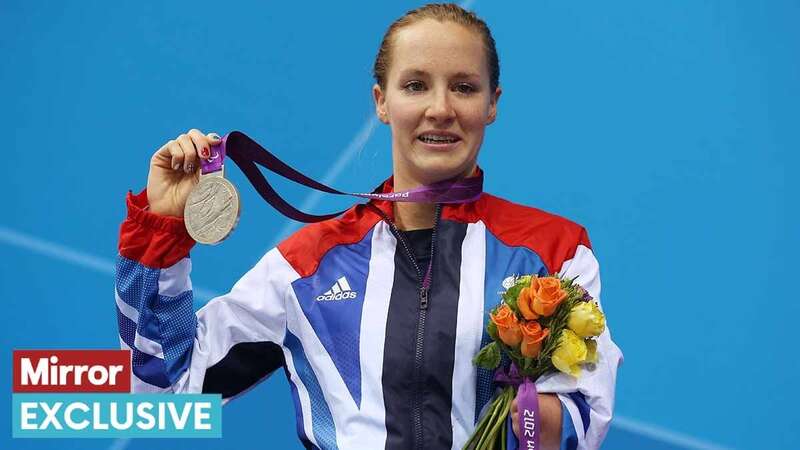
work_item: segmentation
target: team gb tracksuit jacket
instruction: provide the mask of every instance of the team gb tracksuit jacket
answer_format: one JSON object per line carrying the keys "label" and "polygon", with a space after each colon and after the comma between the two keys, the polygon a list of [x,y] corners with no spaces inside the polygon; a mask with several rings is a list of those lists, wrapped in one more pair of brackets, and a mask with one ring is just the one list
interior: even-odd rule
{"label": "team gb tracksuit jacket", "polygon": [[[133,392],[221,392],[224,401],[233,399],[283,366],[292,391],[298,436],[306,448],[335,449],[460,449],[474,429],[481,412],[494,395],[493,372],[475,367],[471,359],[489,339],[485,331],[489,310],[499,303],[504,280],[519,274],[558,274],[575,278],[599,302],[601,285],[598,264],[584,228],[559,216],[510,202],[486,193],[471,203],[443,205],[433,236],[435,247],[432,280],[426,306],[422,306],[418,272],[391,225],[392,205],[384,200],[355,205],[337,218],[305,226],[267,253],[226,293],[193,313],[189,252],[194,243],[180,218],[159,216],[148,211],[146,192],[127,196],[128,215],[121,227],[115,292],[121,347],[132,350]],[[563,404],[562,449],[598,449],[609,427],[613,409],[616,371],[623,358],[607,329],[598,339],[599,362],[576,379],[563,373],[548,374],[535,382],[539,393],[556,393]],[[383,183],[383,193],[392,191],[392,178]]]}

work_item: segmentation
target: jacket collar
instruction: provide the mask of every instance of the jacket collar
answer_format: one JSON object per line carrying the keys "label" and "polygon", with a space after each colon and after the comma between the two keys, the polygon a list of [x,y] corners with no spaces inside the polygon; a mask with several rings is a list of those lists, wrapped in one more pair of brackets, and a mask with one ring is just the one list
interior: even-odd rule
{"label": "jacket collar", "polygon": [[[442,204],[443,217],[452,215],[450,210],[456,209],[463,211],[474,211],[475,205],[482,198],[478,198],[477,200],[470,202],[455,204]],[[394,222],[394,209],[392,204],[393,202],[382,200],[371,199],[368,203],[375,205],[380,209]],[[377,193],[388,193],[393,192],[394,180],[393,174],[372,192]],[[470,177],[477,176],[484,173],[480,166],[476,166],[475,170]]]}

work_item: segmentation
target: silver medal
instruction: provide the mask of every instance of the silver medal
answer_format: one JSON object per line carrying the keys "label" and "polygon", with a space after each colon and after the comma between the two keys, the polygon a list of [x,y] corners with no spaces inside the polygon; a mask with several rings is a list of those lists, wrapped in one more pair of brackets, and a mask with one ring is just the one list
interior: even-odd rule
{"label": "silver medal", "polygon": [[200,180],[190,193],[185,204],[184,215],[185,226],[190,236],[199,243],[215,245],[225,239],[233,230],[238,223],[240,212],[240,200],[238,191],[233,184],[224,178],[222,170],[201,176]]}

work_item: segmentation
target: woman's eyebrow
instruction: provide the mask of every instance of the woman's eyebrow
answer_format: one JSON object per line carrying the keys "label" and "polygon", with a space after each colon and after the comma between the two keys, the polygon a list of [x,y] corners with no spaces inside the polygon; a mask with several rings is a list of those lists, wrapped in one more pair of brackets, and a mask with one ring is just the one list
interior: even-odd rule
{"label": "woman's eyebrow", "polygon": [[458,72],[451,77],[456,78],[462,79],[465,78],[480,78],[480,76],[478,73],[470,72]]}
{"label": "woman's eyebrow", "polygon": [[425,71],[420,69],[407,69],[401,72],[401,77],[423,77],[428,76],[428,72]]}
{"label": "woman's eyebrow", "polygon": [[[401,77],[425,77],[430,75],[428,72],[420,69],[407,69],[401,72]],[[467,72],[461,71],[453,74],[448,77],[451,78],[462,79],[471,78],[480,78],[480,74],[473,72]]]}

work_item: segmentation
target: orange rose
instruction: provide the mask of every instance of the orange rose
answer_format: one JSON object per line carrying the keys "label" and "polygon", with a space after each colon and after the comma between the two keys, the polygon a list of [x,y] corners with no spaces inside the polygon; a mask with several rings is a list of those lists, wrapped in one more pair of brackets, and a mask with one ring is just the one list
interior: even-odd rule
{"label": "orange rose", "polygon": [[496,312],[490,315],[492,321],[497,327],[501,341],[510,347],[516,347],[522,341],[522,334],[517,317],[508,305],[504,304],[498,308]]}
{"label": "orange rose", "polygon": [[530,320],[534,320],[540,317],[534,312],[532,308],[533,298],[531,295],[531,289],[526,287],[520,290],[517,300],[517,305],[521,314],[522,314],[525,319]]}
{"label": "orange rose", "polygon": [[535,321],[528,321],[521,325],[520,327],[523,337],[520,349],[523,356],[532,358],[537,356],[540,353],[543,341],[549,334],[549,328],[545,328],[543,329],[539,323]]}
{"label": "orange rose", "polygon": [[566,298],[567,294],[561,287],[561,283],[559,279],[554,277],[535,278],[531,279],[531,289],[533,297],[533,311],[542,316],[550,316],[556,309],[562,301]]}

